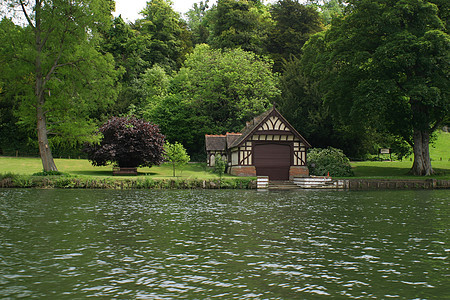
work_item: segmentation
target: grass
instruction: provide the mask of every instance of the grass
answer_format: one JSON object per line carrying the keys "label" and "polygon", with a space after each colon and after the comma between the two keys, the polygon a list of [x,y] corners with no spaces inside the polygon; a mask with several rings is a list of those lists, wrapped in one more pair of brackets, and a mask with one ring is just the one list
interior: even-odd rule
{"label": "grass", "polygon": [[[412,166],[412,162],[408,160],[406,161],[393,161],[371,162],[367,161],[361,162],[352,162],[351,164],[356,178],[379,178],[406,179],[417,178],[416,176],[408,175],[408,173]],[[429,178],[450,179],[450,162],[446,161],[433,161],[432,164],[434,170],[437,173]]]}
{"label": "grass", "polygon": [[[377,162],[373,161],[353,162],[351,163],[356,177],[365,178],[397,178],[406,179],[415,177],[407,174],[412,167],[413,159],[413,155],[401,161],[387,161]],[[450,179],[450,133],[441,131],[437,133],[436,138],[430,147],[430,156],[432,160],[432,166],[436,174],[430,178]]]}
{"label": "grass", "polygon": [[[412,166],[412,156],[402,161],[377,161],[351,162],[356,178],[375,178],[410,179],[415,177],[407,174]],[[70,176],[85,178],[108,179],[130,179],[136,177],[120,176],[112,176],[112,166],[100,167],[94,167],[88,160],[78,159],[55,159],[56,165],[61,172]],[[432,165],[437,174],[431,178],[450,179],[450,133],[444,132],[439,132],[434,143],[430,148],[430,152],[432,160]],[[21,175],[31,175],[42,171],[42,165],[39,158],[30,158],[0,157],[0,174],[11,173]],[[207,169],[205,164],[199,163],[191,163],[177,171],[177,179],[184,179],[191,180],[195,179],[204,180],[214,180],[219,179],[219,176]],[[172,176],[172,166],[169,164],[165,164],[149,168],[138,168],[139,175],[138,178],[163,179],[175,179]],[[225,174],[223,177],[231,179],[236,177]]]}
{"label": "grass", "polygon": [[[55,162],[60,172],[70,175],[79,176],[98,177],[103,178],[112,177],[112,166],[100,167],[94,167],[88,160],[80,159],[55,159]],[[5,157],[0,157],[0,174],[10,172],[22,175],[31,175],[42,171],[42,164],[40,158],[27,158]],[[177,169],[176,174],[176,178],[189,179],[218,179],[219,176],[207,169],[205,164],[197,163],[189,163],[181,169]],[[151,176],[152,179],[174,179],[172,165],[168,164],[163,165],[150,168],[138,168],[138,177],[145,176]],[[128,176],[114,176],[115,178],[131,178]],[[225,174],[224,177],[232,177],[229,175]]]}
{"label": "grass", "polygon": [[436,140],[432,141],[432,145],[430,148],[430,155],[433,161],[439,161],[441,160],[449,162],[450,160],[450,133],[441,131],[436,135]]}

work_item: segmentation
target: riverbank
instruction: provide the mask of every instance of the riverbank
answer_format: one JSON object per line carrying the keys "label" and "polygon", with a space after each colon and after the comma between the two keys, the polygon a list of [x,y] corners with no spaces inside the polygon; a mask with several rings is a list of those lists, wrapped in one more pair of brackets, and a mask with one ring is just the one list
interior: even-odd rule
{"label": "riverbank", "polygon": [[64,175],[54,176],[32,176],[12,174],[0,175],[0,188],[36,188],[47,189],[51,188],[74,189],[251,189],[256,188],[256,182],[255,178],[247,178],[243,177],[215,179],[186,179],[182,178],[166,179],[157,179],[147,178],[144,176],[140,177],[120,178],[98,178],[76,177]]}
{"label": "riverbank", "polygon": [[[100,179],[96,178],[76,177],[64,175],[56,176],[31,176],[11,174],[0,175],[0,188],[11,188],[66,189],[105,189],[122,190],[145,189],[257,189],[257,182],[255,178],[240,177],[217,179],[185,179],[181,178],[169,179],[154,179],[142,177],[118,178],[106,178]],[[319,186],[297,187],[293,186],[291,189],[295,188],[302,189],[325,189],[348,190],[381,190],[450,189],[450,180],[440,179],[364,179],[359,178],[355,179],[331,179],[327,185]]]}
{"label": "riverbank", "polygon": [[[138,168],[138,176],[112,176],[112,167],[93,167],[87,160],[79,159],[56,159],[59,169],[64,173],[60,175],[42,176],[42,166],[39,158],[28,158],[0,157],[0,188],[37,188],[112,189],[256,189],[256,178],[235,177],[226,174],[221,178],[201,163],[191,163],[185,166],[181,170],[177,170],[176,177],[172,177],[172,166],[167,164],[150,168]],[[382,189],[416,189],[449,188],[450,174],[450,162],[446,160],[432,162],[436,174],[427,178],[407,175],[411,162],[406,161],[356,162],[351,163],[357,177],[347,178],[335,178],[340,189],[359,190]]]}
{"label": "riverbank", "polygon": [[345,189],[352,190],[376,190],[399,189],[450,189],[450,180],[426,179],[343,179],[337,180]]}

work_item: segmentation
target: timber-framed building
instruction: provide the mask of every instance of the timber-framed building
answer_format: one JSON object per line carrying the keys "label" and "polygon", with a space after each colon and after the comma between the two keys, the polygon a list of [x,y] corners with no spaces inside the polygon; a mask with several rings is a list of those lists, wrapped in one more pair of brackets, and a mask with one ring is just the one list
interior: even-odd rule
{"label": "timber-framed building", "polygon": [[269,176],[269,180],[291,180],[295,177],[309,175],[306,152],[311,146],[297,131],[280,113],[274,106],[248,123],[241,133],[228,133],[224,135],[206,135],[205,140],[208,166],[214,166],[216,156],[220,155],[227,160],[228,166],[228,173],[239,176]]}

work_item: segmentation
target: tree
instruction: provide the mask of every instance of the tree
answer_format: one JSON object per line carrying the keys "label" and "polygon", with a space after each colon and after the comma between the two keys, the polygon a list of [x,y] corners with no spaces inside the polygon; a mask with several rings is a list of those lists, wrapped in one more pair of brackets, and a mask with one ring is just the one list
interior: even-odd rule
{"label": "tree", "polygon": [[102,50],[113,55],[115,61],[116,69],[120,70],[121,74],[120,80],[121,86],[117,99],[112,109],[115,114],[125,113],[128,109],[130,105],[135,104],[139,98],[134,88],[133,84],[139,77],[150,65],[150,63],[142,59],[149,43],[147,37],[142,35],[129,24],[124,22],[121,16],[115,18],[110,26],[103,31],[103,41],[101,45]]}
{"label": "tree", "polygon": [[199,45],[187,59],[183,68],[174,80],[179,80],[182,84],[181,88],[188,98],[191,104],[195,107],[198,114],[208,116],[211,121],[211,129],[221,132],[225,130],[240,130],[243,122],[264,111],[271,105],[271,101],[281,92],[277,89],[278,77],[271,72],[272,61],[259,57],[253,53],[238,49],[221,51],[212,49],[206,45]]}
{"label": "tree", "polygon": [[342,142],[342,137],[336,139],[335,124],[333,121],[328,107],[323,104],[322,94],[313,83],[315,82],[308,81],[302,73],[302,67],[299,59],[292,57],[289,61],[285,62],[280,80],[280,84],[281,94],[277,102],[280,111],[289,121],[294,127],[299,129],[309,142],[316,147],[326,147],[330,145],[335,146],[336,140]]}
{"label": "tree", "polygon": [[188,56],[183,68],[171,79],[168,96],[162,98],[158,105],[143,108],[143,117],[161,125],[163,132],[172,140],[177,140],[183,143],[191,155],[204,152],[204,135],[210,133],[222,133],[241,130],[246,121],[263,112],[271,105],[280,92],[277,86],[279,78],[271,72],[272,65],[271,61],[259,57],[253,53],[238,49],[224,51],[212,49],[207,45],[202,44],[197,46],[192,54]]}
{"label": "tree", "polygon": [[330,147],[325,149],[315,148],[308,151],[308,166],[311,175],[322,176],[328,175],[332,176],[341,177],[353,176],[354,174],[351,168],[350,161],[345,155],[342,150]]}
{"label": "tree", "polygon": [[305,63],[305,73],[312,78],[319,78],[321,87],[325,94],[325,101],[334,108],[333,113],[348,124],[359,125],[367,128],[366,124],[401,137],[414,148],[414,161],[411,173],[417,175],[429,175],[433,173],[429,152],[430,138],[435,130],[449,118],[450,103],[449,92],[450,86],[449,82],[450,40],[446,26],[447,20],[440,17],[439,7],[431,1],[411,0],[398,1],[368,0],[350,1],[350,12],[345,18],[334,23],[324,37],[322,51],[319,55],[313,48],[318,45],[313,43],[305,45],[305,52],[317,54],[302,58]]}
{"label": "tree", "polygon": [[194,46],[195,45],[204,43],[208,43],[207,42],[209,35],[209,31],[208,16],[210,12],[208,4],[209,4],[209,0],[205,0],[198,3],[194,3],[192,8],[185,14],[187,18],[187,23],[189,28],[192,33],[192,38]]}
{"label": "tree", "polygon": [[219,176],[221,181],[223,175],[225,172],[227,163],[226,160],[223,159],[221,155],[217,155],[215,158],[214,172],[216,172]]}
{"label": "tree", "polygon": [[282,71],[282,66],[283,62],[288,61],[292,55],[298,57],[301,53],[301,49],[310,36],[324,29],[321,20],[319,13],[314,6],[301,4],[295,0],[280,0],[270,7],[271,16],[274,22],[269,33],[268,50],[275,62],[274,70],[278,72]]}
{"label": "tree", "polygon": [[180,68],[184,60],[187,53],[191,52],[192,48],[190,33],[187,29],[187,24],[183,21],[178,13],[173,10],[172,6],[172,1],[168,0],[152,0],[147,2],[146,6],[142,11],[143,18],[136,21],[134,27],[139,33],[145,37],[146,41],[146,49],[141,58],[145,61],[149,62],[149,67],[153,67],[154,64],[157,64],[169,71],[174,71]]}
{"label": "tree", "polygon": [[328,1],[323,1],[323,4],[319,6],[320,8],[323,22],[326,26],[331,24],[333,19],[340,17],[344,14],[345,5],[343,4],[344,0],[326,0]]}
{"label": "tree", "polygon": [[211,20],[211,32],[209,44],[218,49],[233,49],[239,47],[247,51],[251,51],[260,55],[266,53],[265,46],[268,28],[271,22],[270,15],[266,7],[260,1],[238,0],[219,0],[213,10]]}
{"label": "tree", "polygon": [[[353,158],[365,158],[368,154],[378,150],[379,142],[384,142],[383,138],[387,136],[386,132],[380,133],[366,124],[356,123],[353,126],[339,116],[333,113],[333,108],[324,102],[324,96],[328,91],[321,87],[313,72],[317,71],[320,76],[322,72],[319,64],[314,65],[316,69],[310,70],[307,68],[309,63],[324,52],[325,47],[322,42],[324,34],[321,33],[314,36],[310,39],[308,47],[304,49],[301,59],[293,57],[288,61],[284,63],[282,75],[280,77],[280,88],[282,93],[277,101],[280,111],[289,121],[294,127],[299,129],[309,142],[316,147],[323,148],[330,146],[341,149],[348,155]],[[305,74],[306,70],[310,72],[307,77]]]}
{"label": "tree", "polygon": [[164,158],[164,135],[161,134],[158,126],[137,118],[113,117],[99,128],[99,133],[102,134],[100,143],[85,144],[85,151],[88,155],[88,158],[94,166],[104,166],[113,163],[117,164],[120,168],[131,168],[158,165],[162,163]]}
{"label": "tree", "polygon": [[173,144],[166,142],[164,147],[165,151],[165,155],[166,161],[172,163],[173,169],[173,177],[177,176],[176,175],[175,173],[176,167],[179,167],[189,162],[190,158],[182,144],[176,142]]}
{"label": "tree", "polygon": [[8,5],[14,9],[20,9],[26,24],[26,27],[10,26],[8,31],[2,33],[7,37],[6,45],[0,51],[7,55],[10,72],[4,75],[10,80],[22,83],[18,86],[9,86],[10,91],[14,90],[17,99],[20,103],[19,107],[20,121],[25,124],[36,124],[39,149],[44,171],[57,171],[53,158],[48,135],[60,133],[70,143],[76,143],[87,136],[94,124],[92,116],[98,116],[115,97],[115,78],[117,74],[113,68],[113,63],[111,55],[103,55],[97,51],[99,40],[98,30],[110,21],[111,2],[106,0],[71,1],[63,0],[54,1],[37,0],[33,3],[21,0],[8,0]]}

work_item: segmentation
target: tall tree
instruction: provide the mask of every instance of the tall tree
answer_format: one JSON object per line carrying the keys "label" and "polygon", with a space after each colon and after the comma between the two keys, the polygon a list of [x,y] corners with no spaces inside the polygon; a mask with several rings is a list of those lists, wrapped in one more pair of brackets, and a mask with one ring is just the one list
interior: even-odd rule
{"label": "tall tree", "polygon": [[103,35],[103,42],[101,45],[102,51],[110,53],[114,56],[117,70],[118,69],[123,71],[120,81],[122,87],[115,103],[112,109],[116,115],[126,113],[131,105],[136,105],[139,101],[139,93],[136,89],[135,86],[140,76],[154,63],[151,61],[147,61],[143,59],[148,51],[151,43],[151,38],[149,34],[142,34],[138,30],[134,29],[132,24],[125,23],[120,15],[113,20],[110,27],[106,29]]}
{"label": "tall tree", "polygon": [[248,52],[241,49],[223,50],[212,49],[207,44],[197,45],[193,53],[189,55],[182,69],[172,78],[165,96],[161,98],[156,105],[149,105],[143,109],[145,118],[160,125],[162,131],[168,139],[180,141],[189,151],[193,155],[202,152],[204,148],[204,135],[210,133],[218,134],[230,131],[240,131],[247,120],[267,109],[279,94],[278,83],[278,77],[271,72],[272,64],[269,60],[260,58],[252,52]]}
{"label": "tall tree", "polygon": [[187,29],[187,24],[181,19],[180,14],[174,11],[172,7],[173,2],[170,0],[150,0],[142,11],[143,19],[137,20],[134,27],[143,35],[147,38],[147,48],[141,58],[149,63],[149,68],[157,64],[169,70],[178,70],[181,66],[187,53],[191,52],[192,48],[190,33]]}
{"label": "tall tree", "polygon": [[289,60],[290,56],[300,56],[301,49],[310,36],[318,32],[323,30],[320,14],[314,6],[301,4],[296,0],[278,0],[270,9],[271,14],[274,22],[269,34],[268,50],[275,62],[274,70],[280,72],[282,68],[283,63]]}
{"label": "tall tree", "polygon": [[193,7],[185,14],[187,18],[187,22],[189,29],[192,33],[192,38],[194,46],[195,45],[203,43],[207,43],[207,41],[209,36],[209,32],[208,15],[210,11],[209,8],[209,0],[204,1],[200,1],[199,3],[194,3]]}
{"label": "tall tree", "polygon": [[[57,170],[53,158],[49,141],[49,134],[58,132],[67,134],[76,139],[92,127],[91,114],[99,114],[98,109],[108,103],[115,97],[114,90],[109,89],[114,85],[115,72],[111,55],[102,55],[96,50],[99,40],[98,29],[110,22],[111,1],[107,0],[72,1],[64,0],[37,0],[33,1],[9,0],[8,5],[21,10],[26,26],[7,33],[13,35],[8,44],[14,48],[10,63],[15,73],[7,74],[12,78],[19,80],[28,88],[16,93],[20,101],[21,119],[24,123],[36,122],[39,149],[44,171]],[[17,44],[10,44],[16,39],[21,39]]]}
{"label": "tall tree", "polygon": [[334,112],[348,123],[370,124],[400,136],[414,148],[414,162],[410,173],[417,175],[429,175],[433,173],[429,152],[430,137],[439,126],[449,118],[450,103],[449,96],[450,87],[449,80],[450,40],[446,26],[448,20],[443,19],[439,9],[444,6],[435,5],[434,1],[412,0],[391,1],[383,0],[351,0],[350,13],[343,19],[333,24],[325,36],[321,53],[317,54],[316,43],[310,43],[305,46],[305,52],[316,54],[303,57],[305,72],[312,77],[320,78],[322,90],[326,92],[325,101],[335,108]]}
{"label": "tall tree", "polygon": [[323,3],[319,6],[320,8],[323,22],[326,26],[331,24],[333,19],[343,16],[345,8],[344,1],[342,0],[326,0],[328,1],[323,1]]}
{"label": "tall tree", "polygon": [[[16,125],[19,120],[15,113],[17,106],[16,96],[17,88],[22,87],[22,81],[14,78],[9,78],[9,75],[13,74],[18,71],[11,63],[11,59],[15,52],[13,45],[20,43],[22,35],[20,33],[22,28],[14,24],[10,19],[5,18],[0,21],[0,98],[0,151],[3,155],[12,154],[16,151],[28,153],[36,152],[28,144],[28,136],[33,134],[26,129]],[[17,87],[14,92],[10,87]]]}
{"label": "tall tree", "polygon": [[267,32],[271,23],[270,14],[266,6],[259,1],[239,0],[219,0],[213,9],[211,21],[211,26],[212,30],[209,44],[216,48],[225,49],[232,49],[240,47],[244,50],[253,52],[260,55],[266,53],[265,46],[267,38]]}

